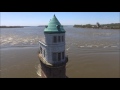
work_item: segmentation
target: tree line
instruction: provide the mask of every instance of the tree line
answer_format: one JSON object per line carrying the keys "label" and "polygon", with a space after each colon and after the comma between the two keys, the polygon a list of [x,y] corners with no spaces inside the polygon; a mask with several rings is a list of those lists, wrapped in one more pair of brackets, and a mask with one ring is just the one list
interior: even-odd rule
{"label": "tree line", "polygon": [[98,22],[94,25],[90,24],[82,25],[75,25],[72,27],[81,28],[95,28],[108,29],[120,29],[120,23],[116,23],[106,24],[99,24]]}

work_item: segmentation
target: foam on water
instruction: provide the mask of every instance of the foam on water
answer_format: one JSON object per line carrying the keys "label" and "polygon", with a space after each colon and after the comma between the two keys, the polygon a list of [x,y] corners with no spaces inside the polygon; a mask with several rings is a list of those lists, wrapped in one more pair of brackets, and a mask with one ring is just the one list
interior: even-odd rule
{"label": "foam on water", "polygon": [[109,46],[105,46],[102,48],[107,48]]}
{"label": "foam on water", "polygon": [[119,47],[117,46],[110,46],[113,47]]}
{"label": "foam on water", "polygon": [[37,75],[41,77],[41,67],[39,63],[37,67],[36,66],[37,72],[36,71]]}
{"label": "foam on water", "polygon": [[78,46],[82,48],[82,47],[86,47],[84,46]]}
{"label": "foam on water", "polygon": [[92,45],[88,45],[85,47],[94,47]]}
{"label": "foam on water", "polygon": [[9,37],[8,40],[11,41],[14,39],[11,37]]}
{"label": "foam on water", "polygon": [[70,47],[66,49],[67,51],[71,48]]}

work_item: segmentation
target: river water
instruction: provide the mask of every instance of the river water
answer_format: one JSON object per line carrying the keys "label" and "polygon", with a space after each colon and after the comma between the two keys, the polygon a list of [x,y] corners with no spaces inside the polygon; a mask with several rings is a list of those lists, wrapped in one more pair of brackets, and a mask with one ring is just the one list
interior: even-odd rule
{"label": "river water", "polygon": [[[67,26],[63,28],[66,30],[66,55],[68,55],[69,60],[66,66],[66,75],[70,78],[116,78],[120,77],[120,30],[104,29],[91,29],[79,28],[75,28],[71,26]],[[39,47],[38,41],[42,39],[44,39],[44,35],[43,30],[44,32],[44,27],[26,27],[22,28],[0,28],[0,77],[3,78],[40,78],[40,66],[38,56],[38,45]]]}

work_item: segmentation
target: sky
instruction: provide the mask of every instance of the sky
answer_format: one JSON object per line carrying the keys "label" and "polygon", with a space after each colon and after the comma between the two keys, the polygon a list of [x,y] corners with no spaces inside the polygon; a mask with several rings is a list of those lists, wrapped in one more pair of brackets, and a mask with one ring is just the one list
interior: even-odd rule
{"label": "sky", "polygon": [[77,24],[81,25],[88,24],[96,24],[98,22],[101,24],[116,23],[120,23],[120,12],[0,12],[0,25],[2,26],[6,25],[4,26],[34,26],[43,25],[47,25],[50,20],[53,16],[55,13],[55,15],[62,25],[73,25]]}

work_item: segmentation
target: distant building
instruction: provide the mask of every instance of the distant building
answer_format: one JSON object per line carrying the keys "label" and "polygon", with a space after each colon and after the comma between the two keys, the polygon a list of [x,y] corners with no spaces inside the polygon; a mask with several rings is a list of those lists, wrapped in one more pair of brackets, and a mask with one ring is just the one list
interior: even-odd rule
{"label": "distant building", "polygon": [[108,26],[104,26],[103,28],[108,28]]}
{"label": "distant building", "polygon": [[99,29],[100,27],[100,25],[97,21],[96,25]]}
{"label": "distant building", "polygon": [[41,77],[46,78],[66,78],[66,63],[68,62],[68,58],[65,54],[65,31],[63,27],[58,20],[55,15],[54,15],[52,19],[49,22],[48,26],[46,26],[44,30],[45,40],[43,41],[39,41],[39,57],[41,68]]}

